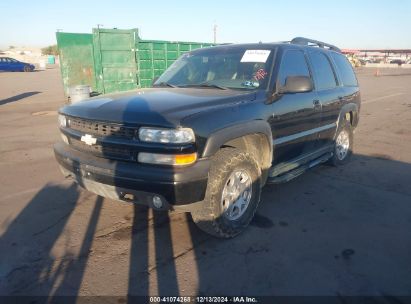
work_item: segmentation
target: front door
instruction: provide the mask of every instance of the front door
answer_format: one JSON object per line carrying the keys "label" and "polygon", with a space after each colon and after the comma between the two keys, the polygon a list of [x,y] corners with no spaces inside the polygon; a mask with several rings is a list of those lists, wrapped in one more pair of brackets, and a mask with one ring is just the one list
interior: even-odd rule
{"label": "front door", "polygon": [[[273,160],[273,165],[275,165],[289,161],[314,150],[316,138],[316,129],[319,125],[321,117],[321,106],[319,103],[317,93],[314,91],[311,92],[290,94],[284,94],[272,104],[272,117],[270,121],[273,134],[274,155]],[[290,76],[306,76],[311,77],[305,54],[302,50],[286,50],[282,58],[278,75],[277,86],[284,86],[286,78]]]}

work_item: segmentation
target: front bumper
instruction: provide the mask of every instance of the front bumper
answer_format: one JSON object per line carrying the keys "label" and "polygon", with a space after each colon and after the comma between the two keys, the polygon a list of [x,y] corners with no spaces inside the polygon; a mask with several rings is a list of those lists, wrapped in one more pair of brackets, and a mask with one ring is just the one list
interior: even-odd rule
{"label": "front bumper", "polygon": [[54,145],[54,153],[64,175],[74,178],[80,185],[90,191],[105,197],[126,201],[134,202],[152,206],[152,199],[155,194],[162,199],[164,206],[160,209],[171,209],[178,205],[186,205],[201,201],[204,199],[207,184],[210,161],[206,159],[199,160],[194,164],[190,166],[181,168],[149,165],[132,162],[110,160],[91,155],[74,149],[64,143],[58,143]]}

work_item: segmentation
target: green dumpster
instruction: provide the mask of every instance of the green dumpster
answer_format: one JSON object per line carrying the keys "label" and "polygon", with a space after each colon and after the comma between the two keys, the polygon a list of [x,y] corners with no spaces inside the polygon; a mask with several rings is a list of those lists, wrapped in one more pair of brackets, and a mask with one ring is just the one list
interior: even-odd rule
{"label": "green dumpster", "polygon": [[89,85],[95,93],[106,93],[124,91],[139,88],[150,87],[154,78],[161,74],[183,53],[199,48],[208,47],[214,45],[210,43],[163,41],[155,40],[143,40],[139,38],[138,29],[125,30],[119,29],[100,29],[93,29],[92,34],[85,34],[56,32],[57,43],[60,55],[60,66],[65,92],[68,97],[69,87],[77,85]]}
{"label": "green dumpster", "polygon": [[55,56],[53,55],[48,55],[48,64],[55,64]]}

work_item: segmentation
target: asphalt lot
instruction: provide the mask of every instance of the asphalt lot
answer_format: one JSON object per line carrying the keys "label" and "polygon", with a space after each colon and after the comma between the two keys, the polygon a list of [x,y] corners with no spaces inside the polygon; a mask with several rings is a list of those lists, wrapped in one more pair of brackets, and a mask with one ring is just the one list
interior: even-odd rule
{"label": "asphalt lot", "polygon": [[199,231],[186,214],[154,213],[146,208],[100,198],[79,188],[61,175],[53,156],[52,144],[59,139],[56,110],[65,102],[58,68],[32,73],[0,73],[0,295],[105,295],[125,297],[131,295],[332,295],[411,296],[411,72],[398,69],[383,70],[380,77],[375,77],[371,69],[358,70],[363,100],[360,122],[355,135],[355,155],[349,164],[341,168],[321,166],[286,184],[265,187],[256,219],[245,233],[232,240],[217,240]]}

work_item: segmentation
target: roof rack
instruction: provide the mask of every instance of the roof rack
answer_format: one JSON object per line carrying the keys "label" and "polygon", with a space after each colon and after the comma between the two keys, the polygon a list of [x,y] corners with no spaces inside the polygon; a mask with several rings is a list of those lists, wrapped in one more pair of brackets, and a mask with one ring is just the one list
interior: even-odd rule
{"label": "roof rack", "polygon": [[293,39],[292,39],[290,43],[293,44],[308,46],[316,46],[322,48],[327,48],[330,50],[336,51],[337,52],[341,52],[341,50],[337,47],[333,45],[319,41],[307,38],[301,37],[297,37]]}

